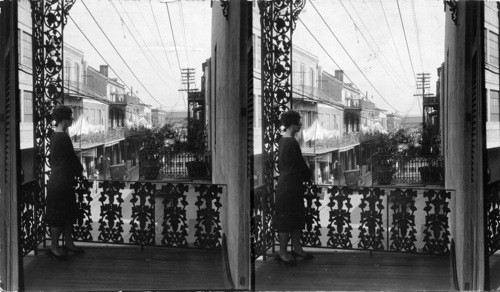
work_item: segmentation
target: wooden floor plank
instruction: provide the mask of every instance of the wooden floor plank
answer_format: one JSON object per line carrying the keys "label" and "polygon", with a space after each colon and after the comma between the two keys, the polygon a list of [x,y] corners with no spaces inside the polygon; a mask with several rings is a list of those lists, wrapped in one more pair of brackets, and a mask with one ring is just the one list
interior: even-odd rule
{"label": "wooden floor plank", "polygon": [[309,261],[299,261],[298,265],[294,267],[279,265],[271,259],[264,261],[256,261],[255,266],[255,290],[260,291],[316,291],[320,290],[335,291],[355,290],[359,291],[376,290],[442,290],[446,291],[451,290],[449,267],[449,258],[445,256],[432,256],[419,254],[377,253],[371,255],[367,252],[314,252],[315,258]]}
{"label": "wooden floor plank", "polygon": [[128,246],[101,246],[99,247],[86,247],[86,253],[82,255],[71,255],[70,260],[62,262],[50,258],[44,254],[34,255],[29,255],[24,258],[24,267],[25,287],[26,291],[71,291],[136,290],[198,290],[202,289],[217,290],[226,289],[223,275],[221,250],[180,249],[160,247],[146,247],[142,252],[140,247]]}

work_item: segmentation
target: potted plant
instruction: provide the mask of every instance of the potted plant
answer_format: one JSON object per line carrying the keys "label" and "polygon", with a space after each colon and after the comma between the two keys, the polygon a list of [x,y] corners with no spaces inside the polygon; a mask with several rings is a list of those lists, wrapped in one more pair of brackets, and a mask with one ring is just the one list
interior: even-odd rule
{"label": "potted plant", "polygon": [[379,164],[378,170],[377,174],[378,184],[383,185],[387,185],[391,183],[392,181],[392,176],[394,172],[394,170],[390,161],[386,159],[383,159]]}

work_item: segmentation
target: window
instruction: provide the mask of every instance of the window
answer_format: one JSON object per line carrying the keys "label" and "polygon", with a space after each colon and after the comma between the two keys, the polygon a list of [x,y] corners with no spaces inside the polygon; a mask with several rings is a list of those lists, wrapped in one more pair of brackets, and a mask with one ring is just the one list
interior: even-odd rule
{"label": "window", "polygon": [[303,90],[305,79],[304,81],[305,75],[305,66],[302,64],[300,64],[300,69],[298,73],[299,73],[299,80],[298,84],[301,89]]}
{"label": "window", "polygon": [[24,98],[23,107],[24,105],[23,122],[29,123],[27,122],[33,122],[33,93],[29,91],[24,91]]}
{"label": "window", "polygon": [[31,35],[25,32],[23,32],[22,37],[22,53],[23,51],[22,60],[23,64],[31,68],[32,66],[32,40]]}
{"label": "window", "polygon": [[102,123],[102,111],[100,110],[98,110],[98,119],[99,117],[98,124],[101,125]]}
{"label": "window", "polygon": [[500,111],[499,96],[499,92],[494,90],[490,90],[490,121],[492,121],[496,122],[500,121]]}
{"label": "window", "polygon": [[22,64],[21,54],[22,50],[22,44],[21,46],[22,38],[22,34],[20,29],[18,29],[18,62],[20,62]]}
{"label": "window", "polygon": [[71,68],[70,61],[67,59],[66,58],[65,64],[65,68],[63,68],[64,70],[64,78],[66,83],[70,81],[70,72]]}
{"label": "window", "polygon": [[80,81],[80,68],[78,63],[75,63],[75,80],[77,84],[76,85],[79,89],[80,87],[79,83]]}
{"label": "window", "polygon": [[498,45],[498,34],[496,34],[490,31],[488,35],[489,35],[489,64],[493,65],[497,67],[499,66],[498,57],[499,59],[498,50],[499,50]]}
{"label": "window", "polygon": [[259,73],[261,70],[261,38],[256,36],[254,36],[255,38],[255,47],[254,45],[255,51],[255,63],[256,69]]}
{"label": "window", "polygon": [[260,128],[262,125],[262,117],[261,113],[262,99],[261,95],[256,95],[255,101],[254,104],[255,105],[254,112],[254,127],[256,128]]}
{"label": "window", "polygon": [[309,68],[309,75],[310,81],[309,85],[312,87],[314,87],[314,72],[313,68]]}

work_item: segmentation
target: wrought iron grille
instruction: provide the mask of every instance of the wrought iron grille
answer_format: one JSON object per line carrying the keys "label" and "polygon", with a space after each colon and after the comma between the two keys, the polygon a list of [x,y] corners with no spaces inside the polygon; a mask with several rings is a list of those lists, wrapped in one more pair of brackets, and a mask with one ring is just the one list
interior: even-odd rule
{"label": "wrought iron grille", "polygon": [[[277,152],[279,139],[281,138],[281,127],[279,119],[282,113],[292,108],[292,35],[297,18],[305,4],[305,0],[280,0],[272,1],[258,0],[260,14],[261,34],[261,52],[262,66],[261,70],[262,94],[262,118],[263,148],[264,180],[266,189],[264,193],[268,198],[264,200],[266,205],[270,206],[274,205],[274,193],[275,183],[278,176],[278,160]],[[269,230],[272,230],[271,217],[269,213],[262,213],[270,220],[264,222],[269,223]],[[267,236],[266,232],[266,240],[273,241],[272,236]]]}
{"label": "wrought iron grille", "polygon": [[[449,204],[453,190],[422,188],[358,187],[344,187],[328,185],[316,185],[311,182],[305,183],[304,203],[306,211],[306,221],[302,231],[302,241],[307,247],[338,249],[377,251],[386,251],[410,253],[445,254],[449,252],[450,237],[449,224],[449,217],[450,211]],[[262,223],[258,229],[254,229],[255,246],[254,259],[264,254],[276,242],[266,245],[266,238],[273,238],[274,232],[265,228],[265,218],[272,215],[272,209],[266,209],[261,198],[255,196],[254,203],[258,210],[254,216],[261,218]],[[499,224],[500,220],[497,212],[493,217],[497,245],[500,232]]]}
{"label": "wrought iron grille", "polygon": [[487,242],[488,252],[490,256],[500,249],[500,181],[496,182],[488,185],[486,189],[485,198],[487,200],[486,205],[486,217],[487,223],[486,238]]}
{"label": "wrought iron grille", "polygon": [[139,169],[140,177],[148,179],[160,179],[171,178],[175,179],[194,178],[209,178],[211,169],[211,153],[206,151],[169,151],[163,152],[145,151],[141,151],[139,155],[140,166]]}
{"label": "wrought iron grille", "polygon": [[[163,183],[115,181],[98,181],[90,182],[85,179],[79,179],[75,189],[77,194],[90,194],[77,196],[77,202],[81,207],[78,221],[73,230],[76,241],[140,245],[140,246],[155,245],[174,247],[188,247],[211,248],[220,246],[221,242],[222,230],[220,216],[221,201],[225,186],[207,184]],[[101,204],[92,204],[93,198],[97,199]],[[92,218],[99,218],[96,223]],[[75,232],[82,230],[86,232]]]}
{"label": "wrought iron grille", "polygon": [[48,158],[50,154],[50,135],[52,131],[51,125],[52,121],[51,112],[54,107],[63,103],[63,30],[67,14],[76,0],[31,0],[32,34],[33,69],[33,93],[34,100],[33,104],[34,138],[36,179],[36,185],[31,188],[35,191],[34,204],[39,207],[34,208],[34,216],[37,222],[35,236],[37,242],[41,242],[45,235],[45,197],[46,179],[50,173],[50,167],[48,163]]}
{"label": "wrought iron grille", "polygon": [[[74,184],[75,194],[75,199],[78,205],[77,221],[71,230],[75,241],[103,243],[137,245],[142,247],[150,245],[173,247],[212,248],[221,246],[222,230],[220,215],[221,201],[227,187],[221,185],[162,182],[154,183],[149,182],[109,181],[90,181],[86,179],[76,179]],[[23,255],[35,250],[39,244],[37,232],[46,233],[37,229],[37,219],[34,215],[37,204],[35,200],[35,190],[36,181],[23,186],[22,191],[23,200],[21,222],[21,244]]]}
{"label": "wrought iron grille", "polygon": [[372,159],[373,167],[373,180],[377,182],[380,185],[393,183],[408,184],[419,184],[444,185],[444,160],[442,156],[404,156],[382,155],[374,155]]}

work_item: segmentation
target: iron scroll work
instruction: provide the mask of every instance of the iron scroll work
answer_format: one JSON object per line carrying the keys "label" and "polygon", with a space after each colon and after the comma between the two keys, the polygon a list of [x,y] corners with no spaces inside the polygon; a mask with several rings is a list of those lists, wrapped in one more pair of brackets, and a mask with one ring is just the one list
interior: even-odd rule
{"label": "iron scroll work", "polygon": [[[278,142],[281,137],[281,127],[279,119],[282,113],[292,108],[292,34],[299,15],[305,4],[305,0],[280,0],[272,1],[258,0],[260,14],[262,59],[262,107],[263,147],[264,175],[265,187],[263,197],[270,197],[266,204],[255,203],[253,207],[258,209],[258,216],[253,216],[253,230],[267,231],[263,233],[257,232],[252,232],[253,242],[265,242],[265,247],[254,249],[252,255],[254,259],[266,252],[271,242],[267,239],[272,238],[273,231],[271,221],[274,202],[274,188],[278,173],[278,165],[277,156]],[[257,222],[259,217],[261,221]]]}
{"label": "iron scroll work", "polygon": [[457,25],[457,19],[458,1],[456,0],[444,0],[445,12],[446,10],[446,6],[448,5],[451,12],[451,18],[453,22]]}
{"label": "iron scroll work", "polygon": [[[45,221],[45,195],[46,179],[50,172],[48,161],[50,153],[50,140],[52,119],[51,112],[54,107],[63,103],[63,30],[67,14],[76,0],[31,0],[32,35],[33,69],[33,121],[34,125],[35,173],[36,178],[35,182],[23,187],[24,193],[30,193],[30,198],[23,202],[23,206],[21,210],[22,226],[22,234],[28,238],[23,238],[30,245],[23,245],[23,255],[36,248],[37,244],[44,240],[46,232]],[[32,219],[35,224],[26,224],[27,217]]]}

